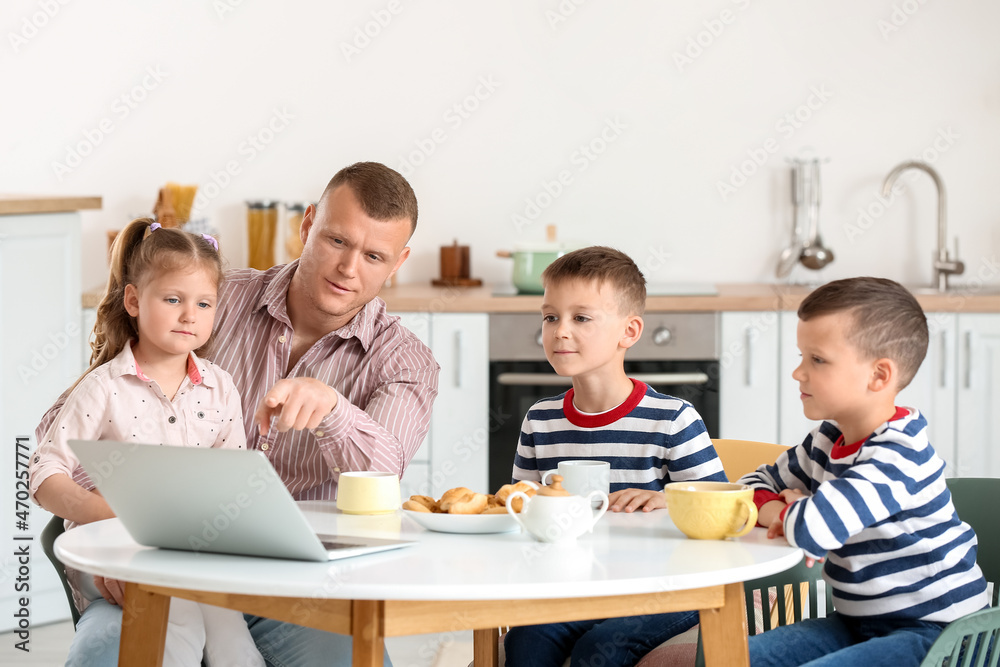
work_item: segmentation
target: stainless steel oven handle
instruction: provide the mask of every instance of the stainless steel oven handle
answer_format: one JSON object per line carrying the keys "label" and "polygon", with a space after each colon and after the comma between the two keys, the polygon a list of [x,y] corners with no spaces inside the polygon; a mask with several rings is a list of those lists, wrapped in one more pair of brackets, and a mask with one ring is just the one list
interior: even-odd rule
{"label": "stainless steel oven handle", "polygon": [[[572,386],[572,378],[548,373],[500,373],[497,377],[498,384],[508,386]],[[648,384],[661,385],[689,385],[706,384],[709,380],[708,375],[700,372],[692,372],[690,373],[645,373],[629,374],[630,377]]]}

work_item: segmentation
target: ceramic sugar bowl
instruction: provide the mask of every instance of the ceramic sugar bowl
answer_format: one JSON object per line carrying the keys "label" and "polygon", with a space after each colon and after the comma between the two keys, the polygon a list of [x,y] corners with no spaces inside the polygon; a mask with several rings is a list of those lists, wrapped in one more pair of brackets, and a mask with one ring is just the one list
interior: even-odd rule
{"label": "ceramic sugar bowl", "polygon": [[[541,542],[559,542],[575,540],[578,536],[586,532],[591,532],[595,524],[607,510],[609,505],[608,496],[603,491],[595,490],[585,496],[572,495],[561,487],[562,477],[556,474],[552,478],[553,484],[539,489],[535,496],[529,497],[522,492],[515,492],[508,498],[507,511],[520,525]],[[509,499],[519,496],[523,499],[523,506],[520,513],[515,513]],[[601,507],[595,512],[592,508],[592,500],[596,498],[601,500]]]}

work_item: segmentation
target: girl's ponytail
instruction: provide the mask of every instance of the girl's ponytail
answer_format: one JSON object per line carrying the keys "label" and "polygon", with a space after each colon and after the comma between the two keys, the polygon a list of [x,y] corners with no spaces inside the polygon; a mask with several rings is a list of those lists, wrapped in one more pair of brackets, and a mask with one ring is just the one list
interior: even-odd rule
{"label": "girl's ponytail", "polygon": [[84,375],[112,359],[132,340],[138,338],[138,331],[135,321],[127,312],[124,305],[124,291],[127,284],[134,281],[127,273],[140,244],[154,221],[147,218],[138,218],[129,223],[116,237],[111,249],[110,266],[110,274],[106,291],[98,307],[94,332],[94,340],[90,343],[92,351],[89,367]]}

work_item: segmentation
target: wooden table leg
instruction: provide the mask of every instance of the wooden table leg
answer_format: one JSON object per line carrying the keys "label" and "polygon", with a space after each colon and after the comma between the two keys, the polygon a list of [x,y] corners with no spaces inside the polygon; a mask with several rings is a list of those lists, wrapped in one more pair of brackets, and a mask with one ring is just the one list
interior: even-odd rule
{"label": "wooden table leg", "polygon": [[353,667],[381,667],[384,662],[384,605],[383,601],[359,600],[353,600],[352,608]]}
{"label": "wooden table leg", "polygon": [[477,629],[473,631],[474,645],[474,659],[473,663],[475,667],[498,667],[498,647],[499,631],[496,627],[487,629]]}
{"label": "wooden table leg", "polygon": [[126,583],[120,644],[119,667],[161,667],[166,636],[170,602],[172,598],[154,593],[141,590],[136,583]]}
{"label": "wooden table leg", "polygon": [[707,667],[724,666],[722,667],[738,666],[749,667],[748,638],[748,629],[745,602],[744,588],[743,583],[725,584],[725,605],[721,608],[700,611],[700,622],[706,663]]}

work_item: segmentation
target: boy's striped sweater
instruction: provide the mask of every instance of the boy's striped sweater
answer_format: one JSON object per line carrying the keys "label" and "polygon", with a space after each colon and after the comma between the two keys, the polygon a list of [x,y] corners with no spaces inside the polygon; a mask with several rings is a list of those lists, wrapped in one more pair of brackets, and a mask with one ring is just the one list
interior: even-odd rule
{"label": "boy's striped sweater", "polygon": [[973,529],[958,518],[943,476],[944,464],[928,441],[926,420],[918,411],[902,408],[863,442],[844,445],[837,423],[826,421],[810,433],[802,443],[782,454],[774,465],[764,466],[740,479],[759,490],[777,493],[787,488],[802,490],[808,497],[793,503],[785,512],[783,525],[787,540],[814,557],[827,557],[822,574],[832,589],[836,611],[847,615],[948,622],[987,606],[986,583],[976,563],[977,539]]}

